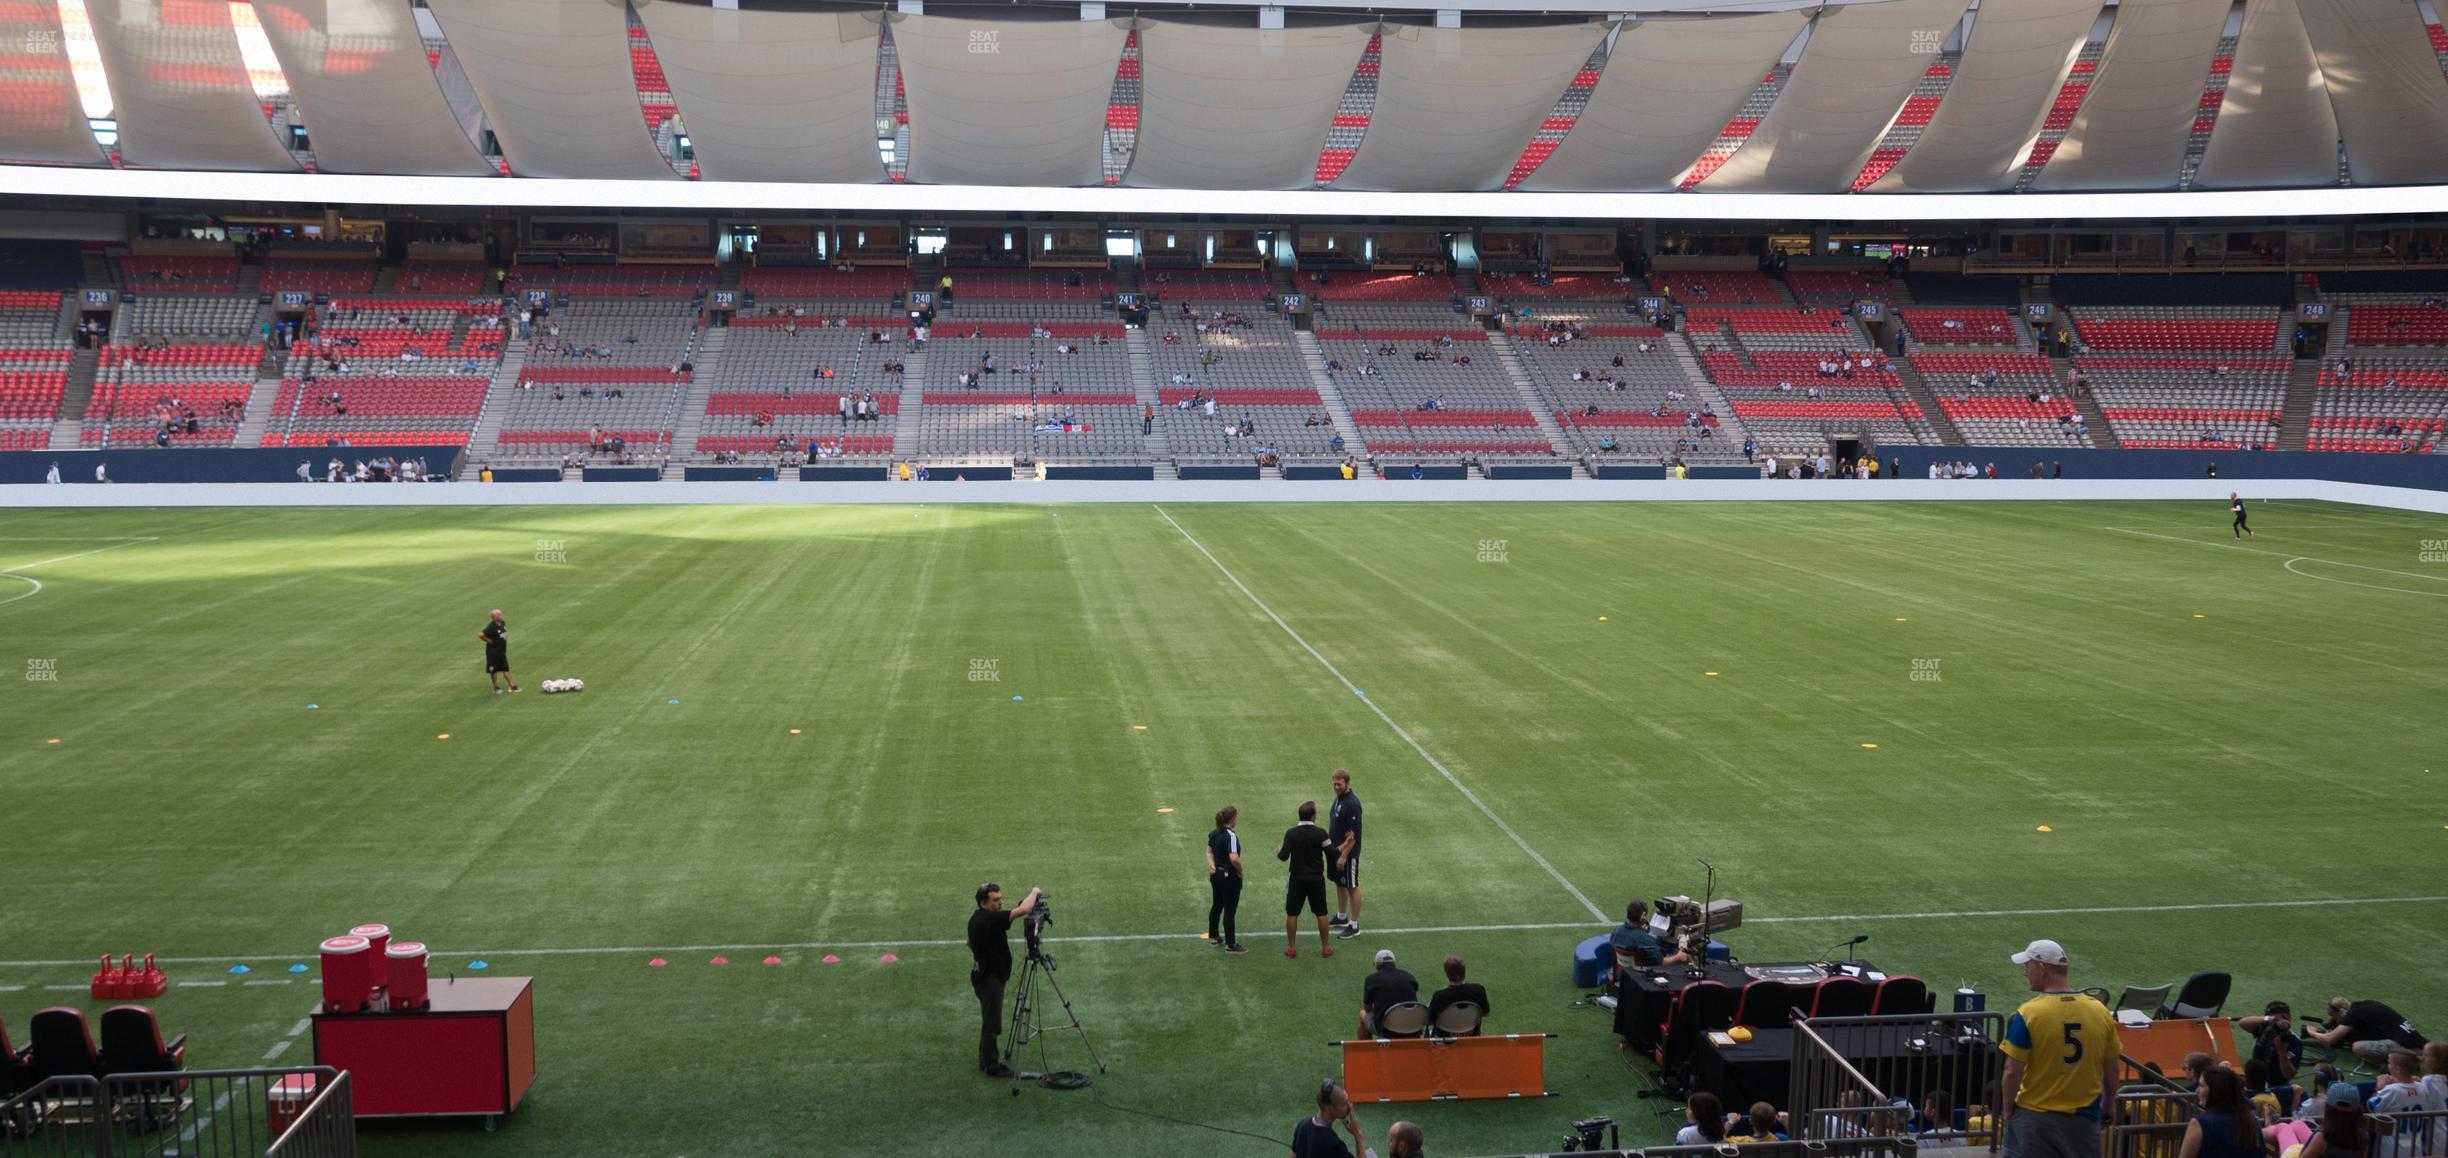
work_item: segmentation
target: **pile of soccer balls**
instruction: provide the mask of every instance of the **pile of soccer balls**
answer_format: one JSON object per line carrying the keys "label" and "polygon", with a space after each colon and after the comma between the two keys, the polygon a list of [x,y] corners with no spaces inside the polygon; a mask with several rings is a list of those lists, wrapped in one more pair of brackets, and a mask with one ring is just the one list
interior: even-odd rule
{"label": "pile of soccer balls", "polygon": [[583,691],[585,686],[583,679],[574,679],[548,680],[543,681],[540,686],[542,691],[551,694]]}

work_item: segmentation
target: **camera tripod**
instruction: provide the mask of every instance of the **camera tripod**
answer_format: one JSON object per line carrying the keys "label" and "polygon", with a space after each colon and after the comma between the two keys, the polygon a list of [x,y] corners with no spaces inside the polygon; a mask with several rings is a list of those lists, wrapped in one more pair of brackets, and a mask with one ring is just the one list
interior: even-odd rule
{"label": "camera tripod", "polygon": [[[1020,976],[1016,979],[1004,1054],[1004,1066],[1011,1071],[1013,1097],[1019,1095],[1022,1081],[1037,1081],[1055,1088],[1081,1088],[1091,1083],[1086,1074],[1051,1072],[1023,1072],[1017,1064],[1019,1051],[1032,1041],[1038,1041],[1039,1065],[1045,1065],[1044,1034],[1066,1030],[1077,1033],[1099,1075],[1106,1072],[1083,1026],[1055,977],[1056,961],[1034,934],[1028,938],[1026,959]],[[1069,1024],[1039,1024],[1038,984],[1041,980],[1051,989]]]}

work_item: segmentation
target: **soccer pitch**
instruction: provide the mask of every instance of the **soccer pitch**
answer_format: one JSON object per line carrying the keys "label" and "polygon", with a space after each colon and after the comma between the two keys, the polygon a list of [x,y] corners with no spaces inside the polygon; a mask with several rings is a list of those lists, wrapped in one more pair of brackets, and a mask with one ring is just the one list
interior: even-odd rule
{"label": "soccer pitch", "polygon": [[[1492,991],[1491,1031],[1550,1031],[1549,1099],[1361,1108],[1369,1132],[1410,1116],[1439,1154],[1551,1148],[1572,1117],[1613,1114],[1630,1144],[1668,1137],[1597,1009],[1575,1008],[1568,954],[1636,898],[1700,891],[1703,856],[1751,922],[1726,939],[1749,960],[1812,958],[1859,932],[1880,967],[2017,1001],[2009,952],[2042,935],[2067,943],[2077,985],[2165,984],[2210,967],[2236,974],[2229,1013],[2345,995],[2385,999],[2434,1032],[2448,1023],[2448,758],[2438,747],[2448,586],[2448,518],[2308,503],[2255,506],[2256,541],[2234,541],[2221,503],[1497,504],[596,508],[0,512],[0,627],[13,664],[0,727],[0,1015],[20,1042],[36,1007],[72,1003],[99,952],[162,953],[176,988],[154,1003],[197,1067],[298,1063],[315,943],[370,919],[434,946],[436,980],[481,954],[491,974],[536,977],[539,1082],[496,1135],[466,1124],[367,1127],[369,1156],[1282,1153],[1281,1146],[1126,1112],[1120,1106],[1280,1140],[1339,1059],[1373,950],[1390,946],[1430,990],[1448,952]],[[963,924],[984,879],[1052,892],[1058,976],[1109,1069],[1094,1093],[1009,1088],[977,1074]],[[1365,936],[1284,960],[1276,838],[1341,765],[1368,806]],[[1237,804],[1251,865],[1239,958],[1206,947],[1202,839],[1223,804]],[[476,629],[502,607],[523,695],[488,695]],[[1088,1069],[1075,1038],[1054,1036],[1054,1069]],[[572,675],[588,690],[548,698],[534,684]]]}

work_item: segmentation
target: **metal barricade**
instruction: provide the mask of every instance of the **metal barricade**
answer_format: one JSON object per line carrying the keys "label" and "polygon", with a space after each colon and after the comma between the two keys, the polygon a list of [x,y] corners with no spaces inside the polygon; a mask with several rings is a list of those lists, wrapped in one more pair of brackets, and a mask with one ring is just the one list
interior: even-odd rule
{"label": "metal barricade", "polygon": [[283,1069],[201,1070],[52,1079],[0,1105],[0,1121],[7,1127],[0,1139],[0,1158],[322,1158],[355,1158],[354,1126],[346,1076],[328,1066]]}
{"label": "metal barricade", "polygon": [[2373,1158],[2413,1158],[2448,1153],[2448,1109],[2392,1113],[2375,1113],[2370,1116],[2375,1135],[2372,1151]]}
{"label": "metal barricade", "polygon": [[1789,1132],[1798,1140],[1838,1141],[1903,1135],[1916,1108],[1941,1093],[1949,1110],[1964,1110],[1967,1129],[1940,1131],[1922,1141],[1924,1149],[1947,1145],[1995,1148],[1995,1131],[1989,1126],[2004,1058],[1996,1046],[2004,1031],[2004,1017],[1996,1011],[1805,1019],[1795,1021],[1787,1107]]}
{"label": "metal barricade", "polygon": [[2143,1085],[2120,1088],[2114,1125],[2109,1134],[2105,1158],[2177,1158],[2188,1124],[2201,1108],[2195,1093],[2164,1081],[2146,1080]]}

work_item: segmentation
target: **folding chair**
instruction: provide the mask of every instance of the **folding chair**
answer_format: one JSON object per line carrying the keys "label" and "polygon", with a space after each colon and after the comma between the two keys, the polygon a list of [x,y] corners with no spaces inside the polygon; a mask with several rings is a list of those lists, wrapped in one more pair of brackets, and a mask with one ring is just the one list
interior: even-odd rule
{"label": "folding chair", "polygon": [[2203,1019],[2218,1017],[2231,990],[2232,978],[2229,973],[2216,971],[2198,972],[2187,980],[2166,1012],[2167,1016],[2179,1019]]}
{"label": "folding chair", "polygon": [[1416,1001],[1396,1004],[1378,1012],[1374,1020],[1374,1033],[1377,1038],[1415,1038],[1423,1035],[1429,1023],[1426,1006]]}
{"label": "folding chair", "polygon": [[1432,1035],[1442,1038],[1451,1038],[1477,1035],[1485,1012],[1475,1002],[1459,1001],[1450,1005],[1435,1019]]}
{"label": "folding chair", "polygon": [[2155,1018],[2161,1013],[2174,986],[2170,985],[2143,987],[2127,987],[2120,993],[2113,1011],[2136,1010]]}

